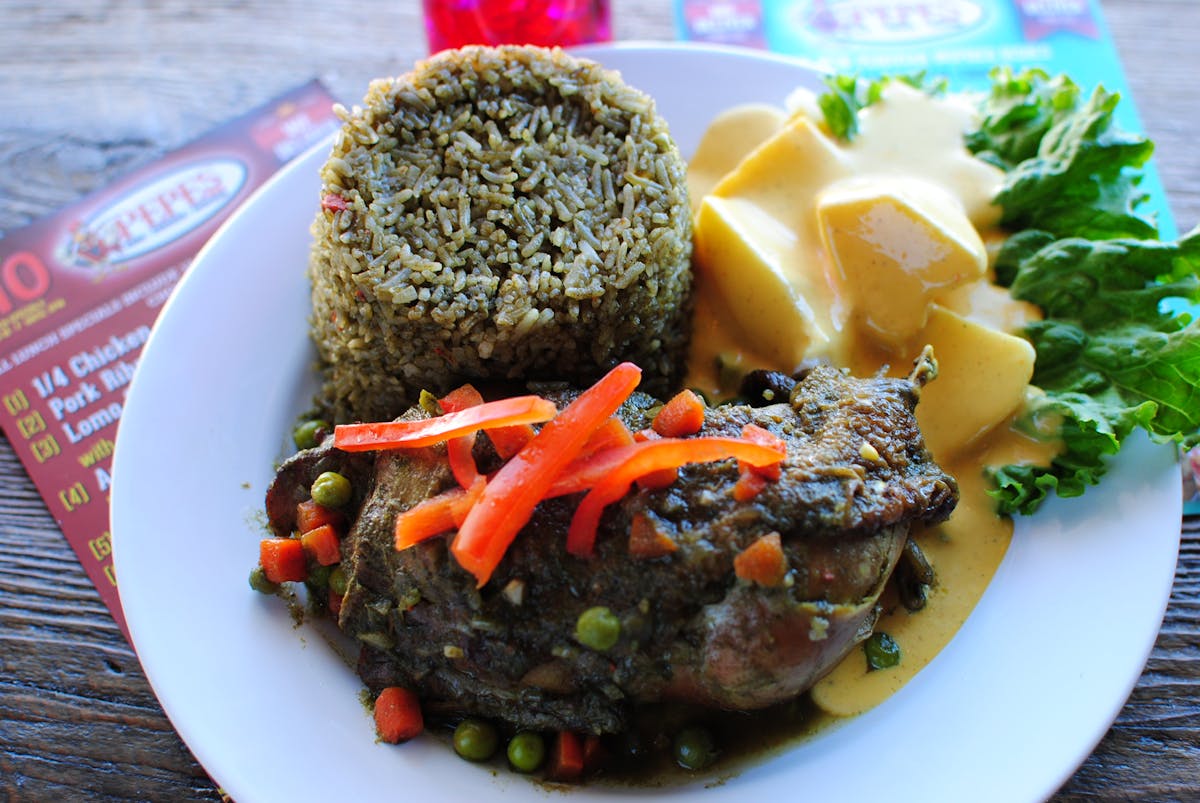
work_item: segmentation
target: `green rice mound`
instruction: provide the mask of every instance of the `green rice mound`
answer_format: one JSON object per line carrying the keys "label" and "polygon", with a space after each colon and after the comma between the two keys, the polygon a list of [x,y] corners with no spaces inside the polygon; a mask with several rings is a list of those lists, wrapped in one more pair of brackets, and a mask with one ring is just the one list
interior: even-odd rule
{"label": "green rice mound", "polygon": [[404,76],[372,82],[361,107],[337,110],[344,122],[322,171],[322,204],[311,229],[314,237],[309,268],[313,299],[312,335],[322,362],[323,384],[318,403],[336,421],[391,419],[416,402],[422,388],[441,395],[464,381],[553,380],[589,384],[622,359],[633,361],[644,369],[643,390],[663,394],[683,376],[689,326],[691,286],[691,224],[686,187],[686,166],[651,98],[623,83],[618,74],[556,50],[528,47],[471,47],[435,55]]}

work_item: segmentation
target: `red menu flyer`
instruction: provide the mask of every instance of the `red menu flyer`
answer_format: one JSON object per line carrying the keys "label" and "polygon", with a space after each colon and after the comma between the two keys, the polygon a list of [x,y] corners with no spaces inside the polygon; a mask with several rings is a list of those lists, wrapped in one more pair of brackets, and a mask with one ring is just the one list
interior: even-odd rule
{"label": "red menu flyer", "polygon": [[157,314],[198,250],[248,195],[287,162],[337,129],[333,97],[315,80],[215,130],[56,213],[0,239],[0,424],[115,620],[128,638],[112,564],[109,518],[110,468],[125,392]]}

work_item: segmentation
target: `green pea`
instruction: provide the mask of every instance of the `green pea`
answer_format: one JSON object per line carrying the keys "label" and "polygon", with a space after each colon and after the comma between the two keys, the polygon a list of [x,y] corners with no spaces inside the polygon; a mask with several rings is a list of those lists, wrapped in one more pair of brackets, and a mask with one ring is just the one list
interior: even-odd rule
{"label": "green pea", "polygon": [[693,771],[701,770],[709,766],[716,760],[718,753],[713,735],[707,728],[693,726],[680,731],[676,736],[673,743],[674,756],[676,761],[682,768]]}
{"label": "green pea", "polygon": [[621,624],[619,619],[609,608],[602,606],[597,606],[585,610],[578,618],[575,631],[575,639],[583,646],[601,652],[608,650],[616,644],[619,639],[621,631]]}
{"label": "green pea", "polygon": [[472,761],[484,761],[490,758],[496,751],[498,744],[498,735],[494,726],[485,720],[470,718],[459,723],[454,732],[453,739],[454,749],[459,756]]}
{"label": "green pea", "polygon": [[540,734],[533,732],[518,732],[509,742],[507,749],[507,757],[510,764],[517,771],[527,773],[536,771],[541,765],[545,757],[545,743],[543,738]]}
{"label": "green pea", "polygon": [[251,588],[263,594],[276,594],[280,589],[280,585],[269,580],[261,566],[256,566],[251,571],[249,577],[249,583]]}
{"label": "green pea", "polygon": [[328,581],[330,592],[338,596],[344,596],[348,587],[348,578],[345,572],[339,564],[331,571]]}
{"label": "green pea", "polygon": [[340,507],[348,503],[352,496],[352,487],[350,481],[340,473],[327,471],[318,476],[311,486],[310,493],[313,501],[323,506],[334,508]]}
{"label": "green pea", "polygon": [[328,566],[323,566],[318,564],[311,567],[308,572],[306,582],[312,586],[319,589],[327,589],[330,585],[332,571],[332,567]]}
{"label": "green pea", "polygon": [[293,439],[297,449],[303,450],[313,448],[319,444],[322,436],[330,430],[330,426],[328,422],[318,419],[303,421],[293,430]]}
{"label": "green pea", "polygon": [[901,649],[894,639],[884,632],[877,632],[864,642],[864,647],[869,671],[894,667],[900,663],[901,657]]}

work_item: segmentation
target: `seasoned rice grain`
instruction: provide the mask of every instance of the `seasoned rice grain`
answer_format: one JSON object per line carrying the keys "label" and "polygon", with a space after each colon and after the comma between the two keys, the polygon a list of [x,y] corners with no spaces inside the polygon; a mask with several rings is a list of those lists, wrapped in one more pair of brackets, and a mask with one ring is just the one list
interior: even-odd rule
{"label": "seasoned rice grain", "polygon": [[372,82],[361,107],[337,110],[344,123],[321,173],[323,199],[338,195],[338,204],[324,203],[312,226],[314,241],[309,265],[313,302],[312,332],[324,369],[321,403],[335,421],[390,419],[415,402],[422,388],[442,394],[461,382],[494,379],[550,379],[589,383],[620,360],[633,360],[645,370],[643,388],[661,394],[678,382],[684,370],[691,285],[691,228],[683,161],[650,97],[624,84],[617,74],[554,49],[471,47],[435,55],[404,76]]}

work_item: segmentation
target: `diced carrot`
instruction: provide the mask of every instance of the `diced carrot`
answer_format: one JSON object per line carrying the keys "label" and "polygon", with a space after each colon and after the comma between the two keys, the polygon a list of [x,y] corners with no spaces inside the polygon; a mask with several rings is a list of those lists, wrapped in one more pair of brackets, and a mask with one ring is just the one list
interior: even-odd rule
{"label": "diced carrot", "polygon": [[331,524],[325,524],[301,534],[300,540],[305,552],[312,556],[321,566],[328,566],[341,562],[340,540],[336,531]]}
{"label": "diced carrot", "polygon": [[298,503],[296,513],[297,529],[303,533],[329,523],[336,529],[340,529],[344,521],[344,515],[338,510],[321,505],[310,499]]}
{"label": "diced carrot", "polygon": [[704,424],[705,416],[705,405],[702,399],[690,389],[684,389],[671,398],[660,410],[652,420],[652,430],[665,437],[686,437],[698,433]]}
{"label": "diced carrot", "polygon": [[734,558],[734,568],[736,576],[744,580],[768,587],[775,587],[783,584],[788,568],[787,560],[782,548],[779,532],[772,532],[758,538]]}
{"label": "diced carrot", "polygon": [[397,686],[391,686],[383,689],[376,699],[373,712],[377,734],[382,741],[394,744],[414,738],[422,732],[424,727],[423,716],[418,698],[411,690]]}
{"label": "diced carrot", "polygon": [[591,772],[601,767],[608,759],[608,752],[601,737],[590,733],[583,739],[583,764],[585,772]]}
{"label": "diced carrot", "polygon": [[338,616],[343,605],[344,595],[335,593],[331,590],[328,595],[328,607],[333,616]]}
{"label": "diced carrot", "polygon": [[[763,427],[751,423],[744,426],[742,432],[742,437],[748,440],[768,447],[786,451],[786,442]],[[768,466],[756,467],[742,465],[743,469],[760,475],[766,479],[773,481],[779,480],[781,476],[781,464],[777,463]]]}
{"label": "diced carrot", "polygon": [[303,581],[307,576],[307,561],[304,549],[300,541],[292,538],[268,538],[260,541],[260,564],[268,580],[275,583]]}
{"label": "diced carrot", "polygon": [[489,480],[482,497],[472,508],[453,542],[451,550],[461,566],[475,576],[479,588],[486,584],[516,535],[529,520],[535,507],[546,495],[563,469],[576,458],[591,435],[629,397],[640,381],[641,370],[631,363],[621,363],[585,391],[548,423]]}
{"label": "diced carrot", "polygon": [[769,480],[749,467],[740,467],[738,480],[732,488],[732,496],[738,503],[746,503],[756,498],[766,486]]}
{"label": "diced carrot", "polygon": [[649,440],[633,446],[633,455],[596,484],[581,501],[574,514],[568,531],[567,552],[580,557],[591,557],[599,521],[605,507],[628,493],[634,481],[646,474],[668,468],[674,468],[690,463],[707,462],[735,458],[756,466],[768,465],[784,459],[786,452],[742,439],[723,437],[696,437],[698,438]]}
{"label": "diced carrot", "polygon": [[529,424],[547,421],[554,417],[557,411],[554,403],[537,396],[520,396],[482,404],[428,419],[339,425],[334,429],[334,445],[341,450],[351,452],[428,446],[477,431],[516,424]]}
{"label": "diced carrot", "polygon": [[576,733],[569,731],[560,731],[556,733],[546,773],[549,779],[557,781],[571,782],[579,780],[583,773],[584,766],[583,739]]}
{"label": "diced carrot", "polygon": [[636,558],[647,559],[662,557],[677,550],[678,546],[675,541],[654,523],[646,513],[640,511],[632,516],[631,522],[628,551],[631,556]]}
{"label": "diced carrot", "polygon": [[630,445],[635,442],[633,435],[621,419],[613,416],[601,424],[588,440],[581,451],[581,458],[606,449]]}

